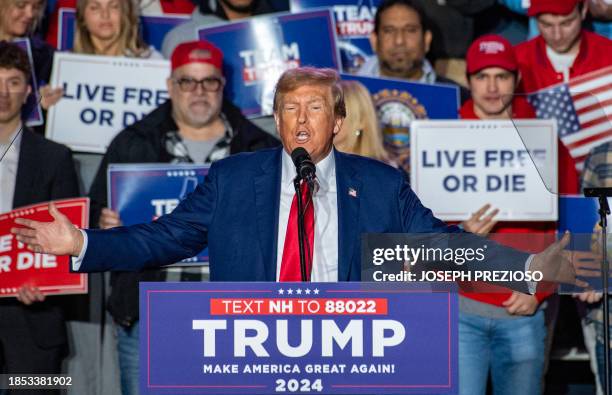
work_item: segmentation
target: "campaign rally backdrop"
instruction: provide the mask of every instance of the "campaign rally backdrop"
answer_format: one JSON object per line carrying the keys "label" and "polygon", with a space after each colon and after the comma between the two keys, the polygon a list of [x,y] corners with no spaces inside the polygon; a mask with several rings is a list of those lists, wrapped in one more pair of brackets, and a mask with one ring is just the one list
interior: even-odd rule
{"label": "campaign rally backdrop", "polygon": [[[189,20],[189,16],[183,15],[167,15],[163,16],[141,16],[140,21],[141,31],[144,42],[161,52],[163,40],[166,34],[177,25],[185,22]],[[58,19],[58,37],[57,41],[60,51],[70,51],[73,47],[75,30],[76,12],[74,9],[66,8],[61,8],[59,14]]]}
{"label": "campaign rally backdrop", "polygon": [[19,38],[12,41],[27,53],[31,69],[31,73],[29,81],[31,88],[31,92],[27,99],[27,101],[22,109],[22,117],[26,120],[26,126],[37,126],[43,124],[43,118],[42,111],[39,100],[38,81],[35,71],[31,48],[31,44],[29,38]]}
{"label": "campaign rally backdrop", "polygon": [[380,4],[380,0],[290,0],[290,7],[293,12],[299,12],[315,8],[331,8],[334,18],[337,36],[337,44],[340,50],[342,65],[344,71],[348,73],[356,72],[366,60],[366,59],[374,54],[370,44],[369,38],[370,34],[374,29],[374,19],[378,5]]}
{"label": "campaign rally backdrop", "polygon": [[357,394],[457,394],[457,293],[449,289],[434,290],[397,283],[153,283],[140,283],[140,372],[141,394],[163,394],[179,392],[183,394],[260,394],[285,393]]}
{"label": "campaign rally backdrop", "polygon": [[460,100],[458,87],[447,84],[427,84],[383,78],[360,77],[342,73],[342,79],[359,81],[370,91],[377,111],[382,130],[385,148],[395,154],[393,158],[403,168],[409,172],[410,162],[411,125],[413,121],[421,119],[457,119]]}
{"label": "campaign rally backdrop", "polygon": [[[177,205],[203,181],[208,172],[209,165],[183,164],[111,164],[108,168],[108,201],[111,209],[118,212],[123,223],[127,225],[149,222],[156,219],[160,216],[172,212]],[[195,257],[184,260],[181,264],[202,264],[208,262],[208,247]]]}
{"label": "campaign rally backdrop", "polygon": [[[53,220],[48,211],[48,202],[18,208],[8,213],[0,214],[0,297],[15,297],[20,287],[26,284],[38,287],[43,294],[51,295],[56,294],[72,294],[87,293],[87,274],[70,273],[70,257],[35,253],[27,248],[27,246],[17,241],[10,231],[11,228],[21,226],[14,223],[16,218],[25,218],[38,221],[49,222]],[[89,198],[84,198],[56,200],[55,205],[62,214],[66,215],[73,224],[80,228],[87,228],[89,217]]]}
{"label": "campaign rally backdrop", "polygon": [[[412,126],[411,186],[426,207],[430,208],[441,219],[459,221],[467,219],[481,207],[487,203],[500,210],[495,219],[519,221],[557,221],[557,142],[556,123],[552,120],[478,121],[415,121]],[[529,136],[528,141],[521,138],[525,135]]]}
{"label": "campaign rally backdrop", "polygon": [[288,13],[264,15],[233,23],[224,23],[217,26],[199,29],[199,39],[210,41],[220,48],[224,54],[224,74],[227,80],[225,91],[225,97],[241,108],[243,113],[248,116],[272,115],[272,105],[275,86],[278,79],[285,70],[302,66],[326,67],[340,69],[340,62],[331,13],[328,9],[294,14]]}
{"label": "campaign rally backdrop", "polygon": [[64,94],[60,101],[49,109],[45,136],[53,140],[67,145],[76,151],[104,153],[114,136],[121,130],[139,120],[145,115],[165,102],[168,98],[166,81],[170,73],[169,61],[163,60],[155,60],[87,55],[79,55],[67,53],[55,53],[52,75],[50,85],[64,88]]}

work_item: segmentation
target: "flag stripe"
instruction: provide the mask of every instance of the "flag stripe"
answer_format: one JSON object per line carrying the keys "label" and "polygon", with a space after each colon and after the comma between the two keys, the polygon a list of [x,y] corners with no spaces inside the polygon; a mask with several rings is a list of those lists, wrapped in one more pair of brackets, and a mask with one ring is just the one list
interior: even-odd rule
{"label": "flag stripe", "polygon": [[594,94],[604,91],[612,87],[612,75],[603,78],[591,81],[589,83],[580,85],[576,87],[570,87],[570,93],[575,96],[583,95]]}
{"label": "flag stripe", "polygon": [[596,99],[600,101],[608,99],[612,97],[612,84],[607,84],[593,89],[588,92],[572,93],[572,97],[573,97],[576,104],[576,109],[582,107],[580,103],[586,102],[585,98],[591,98]]}
{"label": "flag stripe", "polygon": [[581,108],[580,112],[582,113],[589,112],[593,110],[596,110],[607,107],[612,104],[612,99],[608,99],[597,103]]}
{"label": "flag stripe", "polygon": [[607,91],[599,93],[596,95],[587,94],[589,95],[584,96],[580,99],[573,98],[575,107],[578,112],[584,107],[595,104],[599,104],[602,102],[612,98],[612,86],[607,88]]}
{"label": "flag stripe", "polygon": [[606,123],[601,123],[586,129],[582,129],[580,132],[574,133],[568,135],[562,136],[563,141],[567,144],[571,144],[575,142],[579,141],[590,136],[597,135],[611,128],[608,122],[604,122]]}
{"label": "flag stripe", "polygon": [[605,112],[601,111],[594,111],[583,116],[579,117],[582,129],[586,129],[604,122],[610,122],[611,120]]}
{"label": "flag stripe", "polygon": [[612,130],[607,130],[605,131],[588,137],[577,141],[573,143],[566,144],[566,147],[570,150],[572,150],[578,148],[582,145],[585,144],[590,143],[597,140],[612,136]]}

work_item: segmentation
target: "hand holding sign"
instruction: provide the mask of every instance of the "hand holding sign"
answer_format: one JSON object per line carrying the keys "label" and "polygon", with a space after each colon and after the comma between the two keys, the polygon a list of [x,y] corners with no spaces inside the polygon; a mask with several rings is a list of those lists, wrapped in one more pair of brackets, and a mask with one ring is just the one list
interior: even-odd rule
{"label": "hand holding sign", "polygon": [[49,212],[54,220],[51,222],[43,222],[22,218],[17,218],[14,222],[25,227],[21,228],[12,228],[11,233],[15,234],[18,241],[27,245],[29,249],[37,253],[44,253],[56,255],[67,255],[78,256],[83,246],[83,236],[76,226],[74,226],[66,216],[61,213],[53,203],[49,203]]}
{"label": "hand holding sign", "polygon": [[36,302],[41,302],[45,300],[45,296],[38,287],[34,287],[25,285],[21,287],[18,291],[17,295],[17,299],[22,303],[26,305],[30,305]]}

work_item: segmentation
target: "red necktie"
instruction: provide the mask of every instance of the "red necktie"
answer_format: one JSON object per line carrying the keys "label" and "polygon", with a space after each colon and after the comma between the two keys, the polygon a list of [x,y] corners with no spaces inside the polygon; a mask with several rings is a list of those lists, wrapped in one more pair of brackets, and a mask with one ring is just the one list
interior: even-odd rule
{"label": "red necktie", "polygon": [[[297,221],[298,223],[297,193],[293,198],[288,221],[281,265],[281,269],[279,279],[280,282],[301,282],[301,277]],[[309,199],[310,194],[308,184],[304,181],[301,185],[302,208],[305,210],[304,221],[307,243],[304,245],[306,266],[307,279],[309,282],[312,269],[312,265],[314,238],[314,209],[312,199]]]}

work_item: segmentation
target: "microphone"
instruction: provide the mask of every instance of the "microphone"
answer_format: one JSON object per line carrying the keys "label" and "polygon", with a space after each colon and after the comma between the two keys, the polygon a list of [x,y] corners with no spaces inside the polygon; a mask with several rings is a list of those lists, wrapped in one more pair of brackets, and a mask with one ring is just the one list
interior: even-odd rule
{"label": "microphone", "polygon": [[310,156],[306,150],[302,147],[298,147],[292,151],[291,156],[293,162],[296,167],[298,177],[306,181],[311,186],[313,186],[315,180],[315,176],[316,170],[315,165],[312,161]]}

